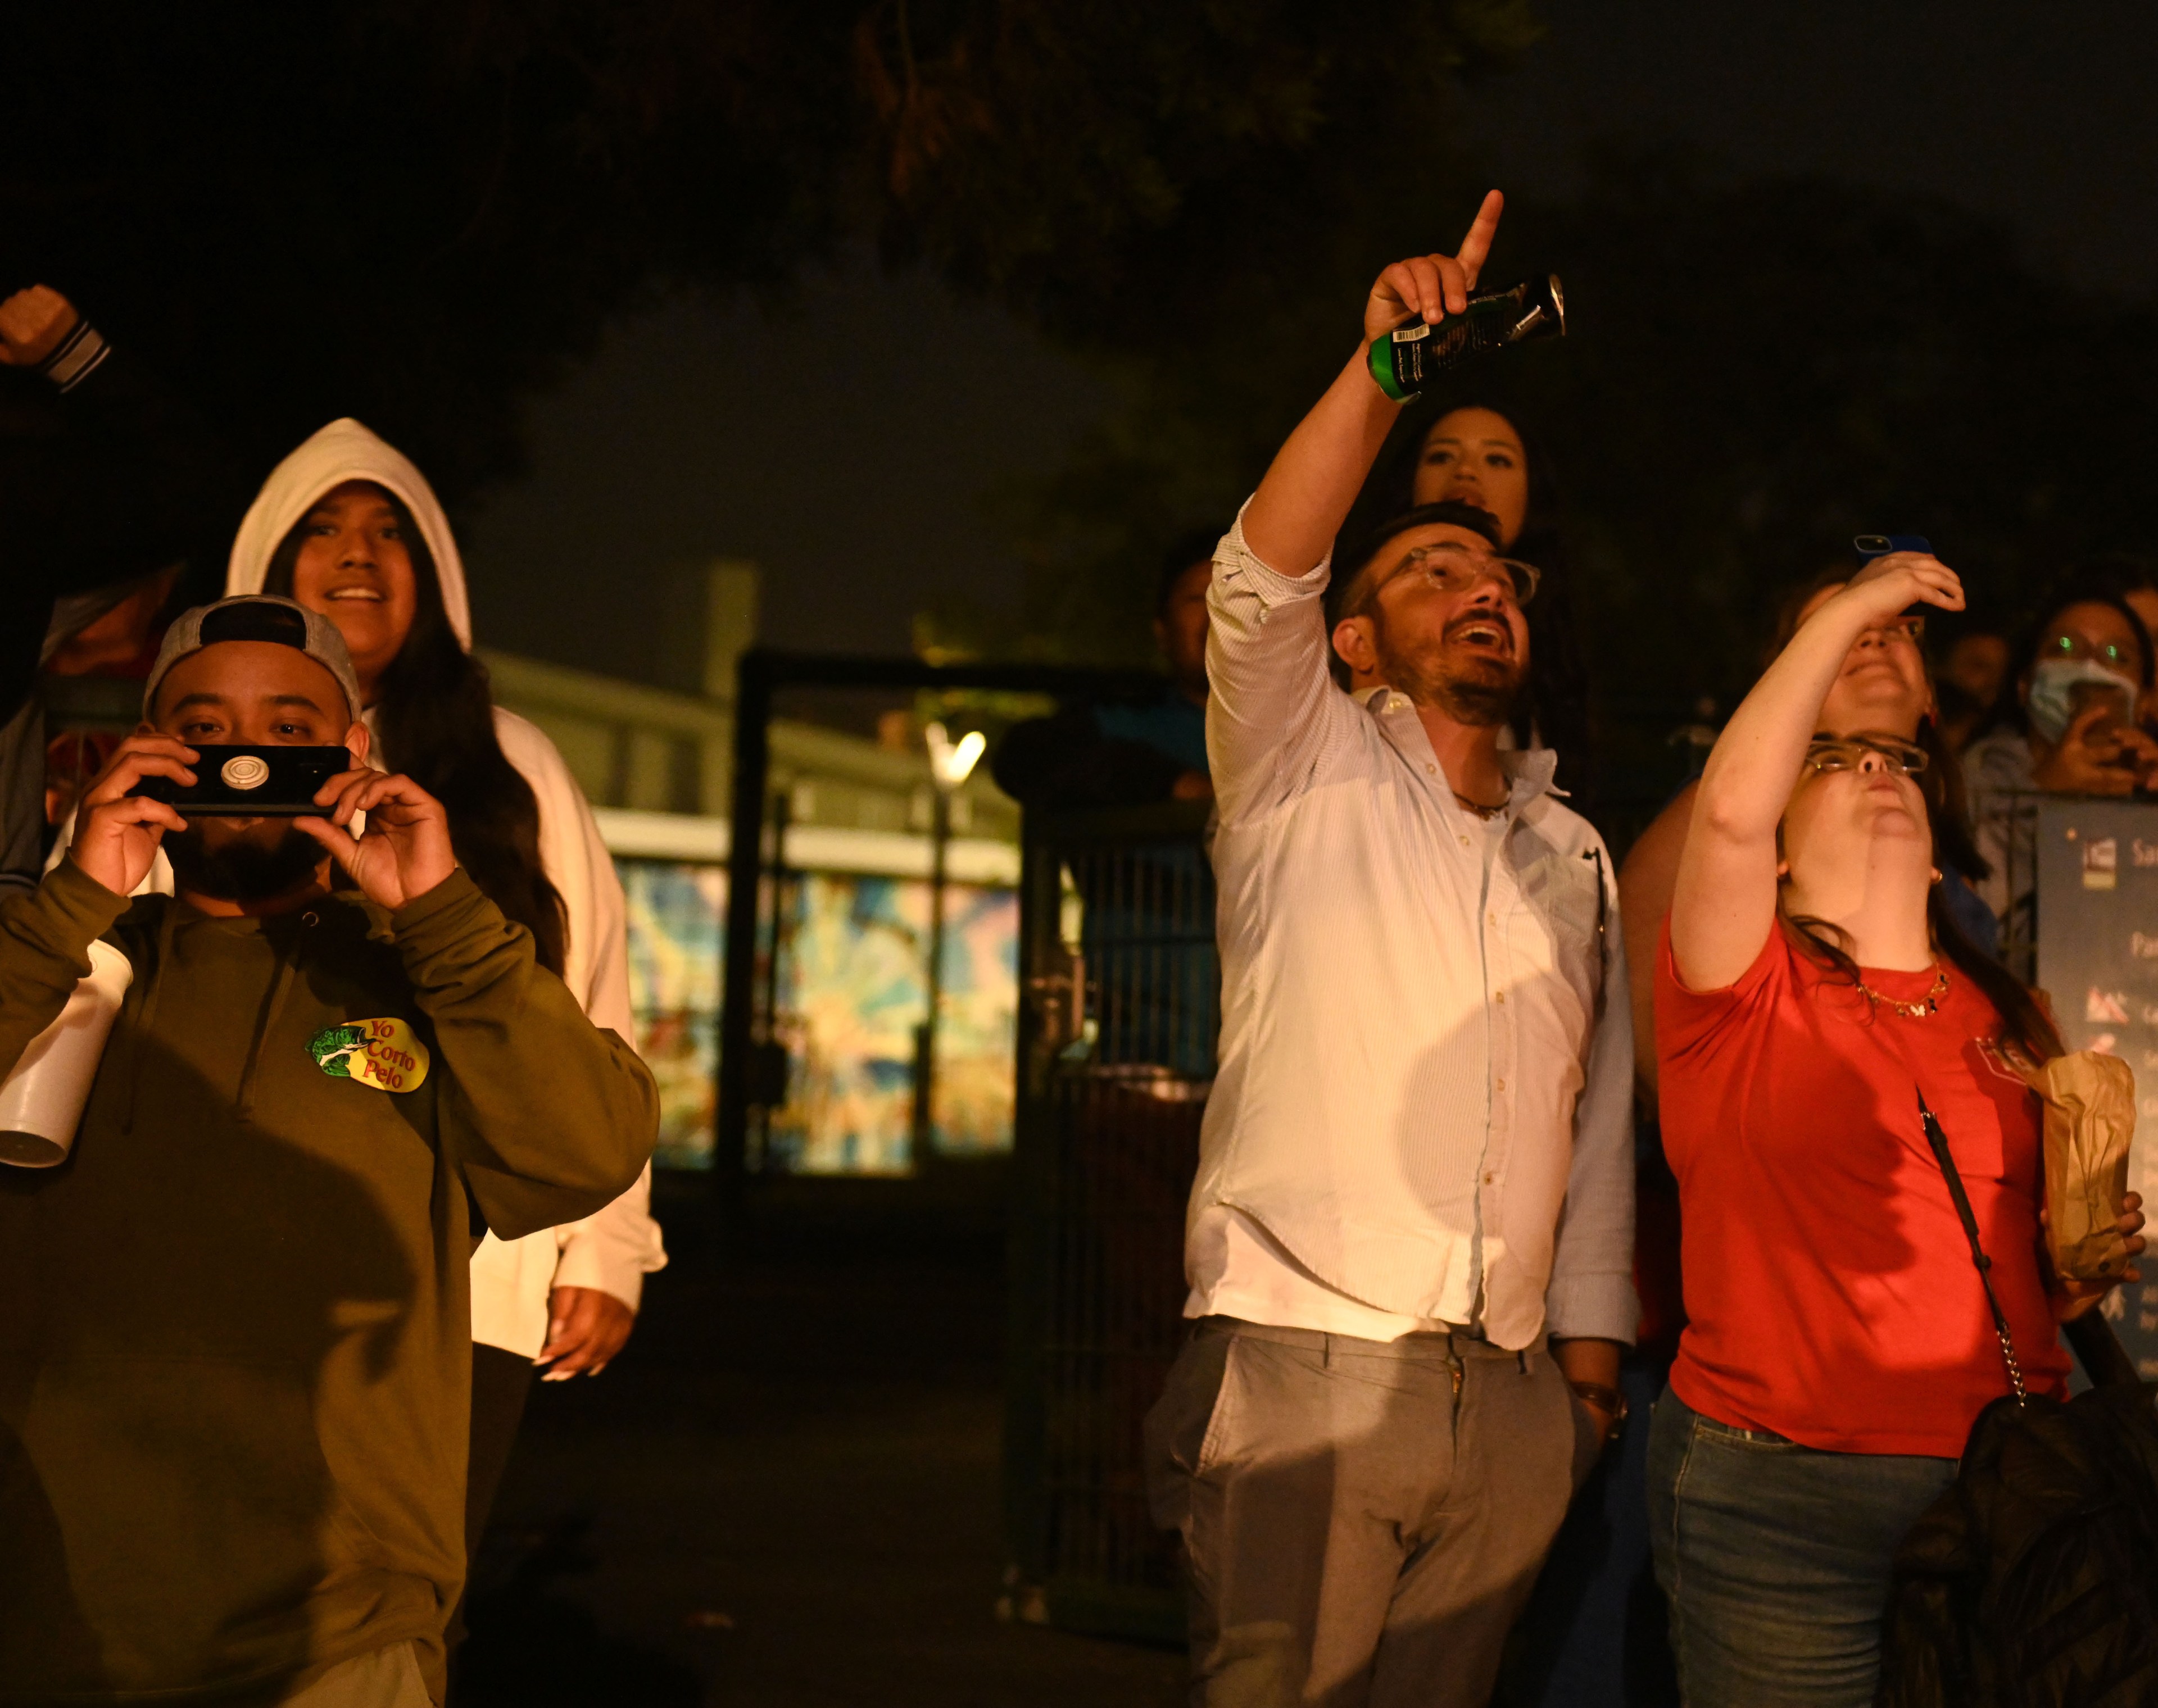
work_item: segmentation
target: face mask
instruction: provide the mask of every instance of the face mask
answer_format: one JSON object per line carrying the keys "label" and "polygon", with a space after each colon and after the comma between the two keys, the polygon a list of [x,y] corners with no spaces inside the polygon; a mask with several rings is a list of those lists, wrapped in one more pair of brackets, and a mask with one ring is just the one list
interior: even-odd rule
{"label": "face mask", "polygon": [[2089,659],[2045,659],[2033,669],[2026,710],[2032,727],[2048,742],[2059,743],[2079,714],[2091,704],[2093,690],[2109,690],[2120,696],[2122,721],[2131,720],[2137,688],[2134,681]]}

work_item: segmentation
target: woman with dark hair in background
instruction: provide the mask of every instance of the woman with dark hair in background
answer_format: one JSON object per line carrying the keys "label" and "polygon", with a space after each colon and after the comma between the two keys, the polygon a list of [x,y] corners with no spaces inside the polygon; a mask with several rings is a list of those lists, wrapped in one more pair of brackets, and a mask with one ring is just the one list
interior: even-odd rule
{"label": "woman with dark hair in background", "polygon": [[[469,653],[470,620],[461,558],[442,508],[421,471],[359,421],[333,421],[303,443],[274,470],[243,521],[230,560],[226,591],[282,593],[332,618],[347,641],[378,750],[447,807],[456,857],[506,916],[533,933],[540,964],[561,977],[595,1022],[632,1041],[623,894],[588,805],[553,744],[531,723],[493,704],[484,666]],[[598,1373],[629,1337],[645,1275],[666,1262],[658,1229],[649,1215],[649,1168],[631,1191],[587,1220],[505,1243],[489,1233],[472,1257],[473,1404],[467,1545],[476,1549],[515,1433],[535,1362],[550,1365],[546,1380]]]}
{"label": "woman with dark hair in background", "polygon": [[1992,869],[1980,892],[2017,939],[2028,937],[2029,921],[2019,916],[2029,905],[2035,883],[2034,852],[2028,838],[2016,835],[2018,800],[2039,792],[2122,797],[2158,785],[2158,744],[2137,723],[2153,685],[2154,663],[2150,633],[2113,577],[2102,570],[2077,572],[2051,591],[2040,621],[2026,632],[2017,650],[2012,710],[2001,726],[1971,742],[1961,759],[1980,852]]}

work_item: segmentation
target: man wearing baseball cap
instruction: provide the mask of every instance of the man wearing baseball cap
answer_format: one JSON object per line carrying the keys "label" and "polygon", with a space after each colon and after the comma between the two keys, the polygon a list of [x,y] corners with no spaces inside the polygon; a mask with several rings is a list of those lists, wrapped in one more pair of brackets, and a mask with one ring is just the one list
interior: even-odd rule
{"label": "man wearing baseball cap", "polygon": [[[591,1214],[638,1176],[657,1131],[652,1080],[627,1042],[596,1027],[455,861],[441,807],[409,779],[371,771],[351,666],[334,627],[287,600],[256,596],[200,608],[174,624],[147,684],[143,722],[86,793],[69,854],[34,891],[0,900],[0,1071],[61,1013],[100,938],[125,956],[133,973],[66,1161],[49,1170],[0,1169],[0,1700],[305,1704],[314,1708],[416,1708],[442,1696],[441,1631],[463,1577],[462,1491],[468,1396],[467,1256],[486,1226],[511,1236]],[[354,763],[315,793],[316,815],[193,818],[139,791],[148,778],[191,787],[245,757],[218,749],[344,745]],[[162,846],[178,893],[128,899]]]}

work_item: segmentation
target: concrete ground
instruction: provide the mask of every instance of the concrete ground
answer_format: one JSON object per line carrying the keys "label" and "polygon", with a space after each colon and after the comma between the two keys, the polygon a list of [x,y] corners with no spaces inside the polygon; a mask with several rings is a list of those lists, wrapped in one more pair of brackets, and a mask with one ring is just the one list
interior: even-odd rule
{"label": "concrete ground", "polygon": [[896,1182],[827,1183],[759,1205],[746,1239],[723,1252],[701,1183],[663,1183],[659,1205],[674,1262],[651,1282],[638,1334],[602,1377],[536,1387],[477,1573],[457,1708],[603,1705],[609,1708],[899,1708],[936,1703],[941,1708],[1173,1708],[1184,1699],[1182,1654],[999,1623],[1003,1228],[993,1179],[940,1187]]}

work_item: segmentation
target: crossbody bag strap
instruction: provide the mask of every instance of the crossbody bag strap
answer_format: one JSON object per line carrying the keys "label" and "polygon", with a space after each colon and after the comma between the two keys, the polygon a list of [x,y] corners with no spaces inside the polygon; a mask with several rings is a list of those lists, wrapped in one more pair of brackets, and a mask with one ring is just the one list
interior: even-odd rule
{"label": "crossbody bag strap", "polygon": [[1977,1221],[1940,1122],[1927,1104],[1921,1088],[1918,1092],[1918,1102],[1929,1146],[1944,1178],[1970,1246],[1970,1254],[1985,1294],[2016,1403],[2020,1408],[2028,1404],[2025,1382],[2014,1348],[2011,1329],[1990,1280],[1991,1261],[1983,1249]]}

